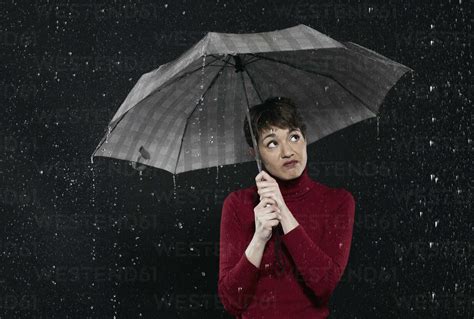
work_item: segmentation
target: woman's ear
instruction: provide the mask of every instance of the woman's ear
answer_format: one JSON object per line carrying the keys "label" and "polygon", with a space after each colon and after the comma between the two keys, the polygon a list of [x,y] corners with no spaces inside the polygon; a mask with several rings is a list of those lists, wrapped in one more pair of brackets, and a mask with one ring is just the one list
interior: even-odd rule
{"label": "woman's ear", "polygon": [[248,153],[254,158],[256,157],[256,153],[254,148],[248,148]]}

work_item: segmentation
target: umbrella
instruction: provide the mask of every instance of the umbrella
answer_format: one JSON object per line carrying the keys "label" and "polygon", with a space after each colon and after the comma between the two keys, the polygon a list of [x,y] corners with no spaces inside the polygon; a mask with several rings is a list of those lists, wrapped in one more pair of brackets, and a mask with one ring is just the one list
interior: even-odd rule
{"label": "umbrella", "polygon": [[[362,46],[349,42],[339,42],[303,24],[271,32],[240,34],[210,32],[177,59],[141,76],[109,123],[107,131],[91,156],[109,157],[129,161],[139,170],[149,166],[159,168],[176,174],[188,171],[256,160],[246,151],[248,147],[243,132],[243,120],[250,121],[248,110],[251,105],[258,104],[271,96],[286,96],[294,100],[307,124],[307,143],[312,143],[338,130],[377,115],[384,98],[390,89],[409,68]],[[257,152],[257,166],[261,172],[261,162]],[[251,132],[256,147],[255,133]]]}

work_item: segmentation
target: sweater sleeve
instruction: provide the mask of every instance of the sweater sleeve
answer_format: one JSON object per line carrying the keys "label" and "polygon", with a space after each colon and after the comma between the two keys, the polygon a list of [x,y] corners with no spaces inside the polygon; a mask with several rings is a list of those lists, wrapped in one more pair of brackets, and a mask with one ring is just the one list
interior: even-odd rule
{"label": "sweater sleeve", "polygon": [[331,295],[341,278],[347,264],[351,245],[354,219],[355,209],[355,202],[351,193],[345,190],[342,199],[336,210],[332,212],[330,216],[325,216],[324,221],[326,230],[321,239],[319,245],[315,244],[301,224],[289,232],[282,236],[282,240],[287,248],[293,259],[298,270],[307,286],[323,301],[328,301]]}
{"label": "sweater sleeve", "polygon": [[235,204],[235,194],[231,193],[226,198],[223,204],[220,229],[218,294],[220,299],[225,309],[231,314],[237,316],[241,314],[249,305],[254,295],[259,275],[259,269],[249,261],[245,253],[246,248],[249,243],[245,235],[243,228],[236,215]]}

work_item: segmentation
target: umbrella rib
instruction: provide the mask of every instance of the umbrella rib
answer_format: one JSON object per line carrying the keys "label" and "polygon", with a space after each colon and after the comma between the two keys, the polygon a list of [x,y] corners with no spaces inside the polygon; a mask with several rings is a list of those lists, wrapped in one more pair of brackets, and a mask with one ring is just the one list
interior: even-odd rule
{"label": "umbrella rib", "polygon": [[[235,68],[235,64],[234,64],[231,62],[229,62],[229,58],[227,58],[227,62],[224,58],[221,58],[213,54],[209,55],[213,57],[217,60],[219,60],[225,63],[225,65],[226,67],[228,63],[230,66],[234,66]],[[230,55],[229,56],[230,58]]]}
{"label": "umbrella rib", "polygon": [[299,70],[310,73],[322,76],[327,78],[335,82],[348,92],[370,111],[375,115],[377,114],[376,112],[361,99],[357,96],[350,90],[348,89],[341,83],[333,77],[331,75],[317,72],[303,69],[290,63],[271,58],[258,55],[254,54],[250,54],[253,56],[259,57],[262,59],[286,65]]}
{"label": "umbrella rib", "polygon": [[[197,105],[201,102],[198,102],[188,116],[185,122],[185,126],[184,131],[182,136],[179,150],[178,154],[174,171],[174,174],[176,174],[177,167],[182,149],[184,137],[186,132],[189,120],[192,115],[197,108]],[[219,76],[220,75],[222,70],[226,65],[227,64],[229,59],[230,59],[230,55],[227,59],[227,61],[222,61],[226,63],[221,67],[221,68],[216,74],[209,85],[201,96],[203,98],[216,81]]]}
{"label": "umbrella rib", "polygon": [[243,65],[245,66],[252,63],[261,60],[259,58],[255,58],[255,56],[253,60],[250,60]]}
{"label": "umbrella rib", "polygon": [[258,90],[257,89],[256,83],[255,82],[253,78],[248,71],[246,67],[245,70],[245,71],[250,79],[252,86],[253,84],[254,89],[258,96],[261,102],[263,102],[262,98]]}
{"label": "umbrella rib", "polygon": [[[161,89],[173,84],[179,80],[186,76],[188,76],[202,69],[203,67],[203,66],[199,66],[198,68],[191,70],[183,74],[169,82],[159,87],[159,89]],[[204,67],[211,66],[209,65],[217,60],[212,60],[214,61],[211,61],[207,64]],[[158,88],[150,92],[150,93],[147,97],[154,93]]]}

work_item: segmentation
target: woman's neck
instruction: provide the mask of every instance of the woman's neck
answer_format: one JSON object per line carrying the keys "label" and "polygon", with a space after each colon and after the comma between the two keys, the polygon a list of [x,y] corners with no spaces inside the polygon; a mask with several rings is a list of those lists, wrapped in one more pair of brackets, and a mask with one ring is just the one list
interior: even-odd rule
{"label": "woman's neck", "polygon": [[276,180],[278,184],[283,197],[286,198],[291,198],[298,197],[309,191],[312,185],[312,181],[308,174],[308,166],[306,165],[300,176],[293,179],[288,180],[284,180],[278,177],[273,175],[268,171],[266,172]]}

